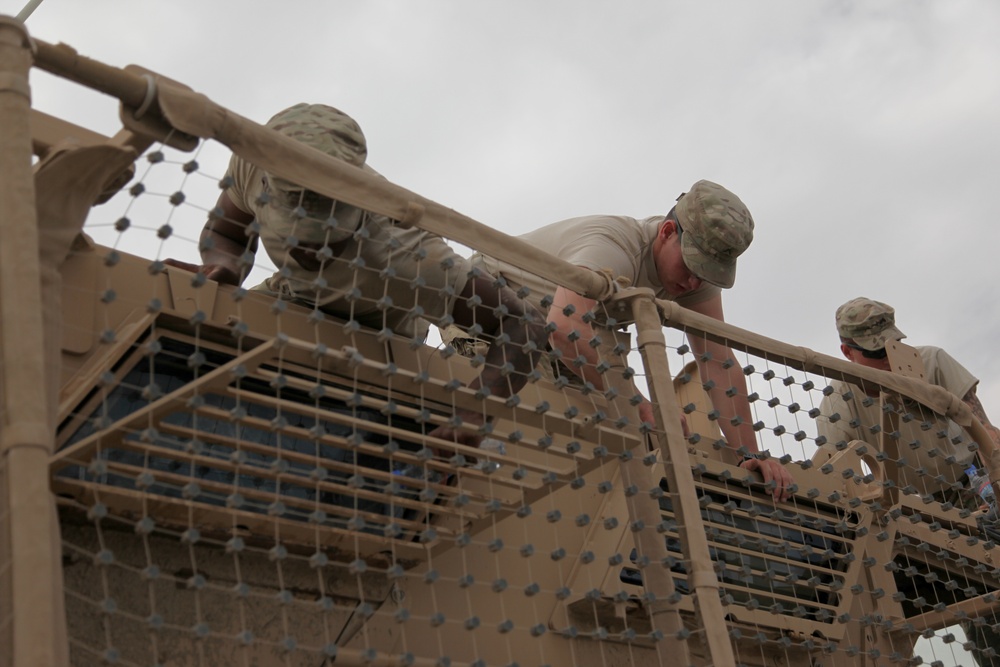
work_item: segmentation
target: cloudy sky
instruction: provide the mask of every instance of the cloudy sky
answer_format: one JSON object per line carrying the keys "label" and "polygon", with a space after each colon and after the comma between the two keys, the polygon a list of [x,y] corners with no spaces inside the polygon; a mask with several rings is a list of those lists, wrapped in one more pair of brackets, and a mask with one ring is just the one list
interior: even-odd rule
{"label": "cloudy sky", "polygon": [[[46,0],[27,21],[33,37],[73,45],[80,53],[120,67],[135,62],[172,78],[261,123],[276,111],[298,101],[330,103],[354,115],[368,134],[370,163],[393,181],[512,235],[570,216],[605,212],[640,217],[668,211],[677,195],[701,177],[720,182],[744,198],[758,223],[755,241],[741,261],[737,285],[724,298],[728,321],[788,342],[837,355],[833,313],[841,302],[862,294],[893,304],[909,343],[944,346],[982,380],[979,394],[994,421],[1000,421],[1000,359],[992,351],[1000,332],[1000,310],[995,303],[1000,226],[992,216],[1000,152],[1000,4],[991,1],[845,0],[776,0],[713,2],[558,0],[433,0],[241,1]],[[105,133],[118,130],[115,102],[38,72],[32,81],[37,107]],[[205,170],[221,175],[227,155],[200,157]],[[17,14],[26,0],[0,0],[0,13]],[[177,232],[194,238],[200,222]]]}

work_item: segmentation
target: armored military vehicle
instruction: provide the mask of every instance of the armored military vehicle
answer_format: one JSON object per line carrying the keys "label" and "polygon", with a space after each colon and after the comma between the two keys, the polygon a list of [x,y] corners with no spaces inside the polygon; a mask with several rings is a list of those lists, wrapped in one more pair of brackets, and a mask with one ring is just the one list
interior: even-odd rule
{"label": "armored military vehicle", "polygon": [[[890,346],[893,372],[879,372],[715,321],[555,258],[364,170],[304,146],[152,71],[108,65],[30,37],[18,21],[0,21],[0,399],[0,663],[16,665],[400,665],[429,666],[990,664],[999,572],[982,503],[955,468],[970,459],[994,481],[999,470],[993,440],[960,399],[924,382],[918,356],[901,343]],[[214,215],[217,191],[231,186],[223,173],[204,173],[197,155],[211,145],[322,195],[471,247],[596,300],[586,320],[594,329],[601,386],[566,379],[576,359],[556,359],[556,374],[531,373],[518,395],[501,398],[473,388],[485,361],[473,345],[432,344],[297,300],[229,285],[169,264],[168,240],[197,254],[200,223]],[[121,132],[105,137],[31,106],[27,75],[33,66],[120,99]],[[736,380],[724,396],[750,405],[758,447],[783,463],[796,484],[783,502],[723,438],[719,423],[736,418],[731,405],[713,404],[701,369],[720,363]],[[826,411],[824,398],[851,391],[879,409],[877,421],[850,424],[864,438],[830,442],[820,426],[856,417]],[[723,342],[733,356],[722,359],[692,352],[691,340]],[[639,421],[640,391],[655,405],[655,424]],[[442,439],[431,433],[444,424],[474,439]]]}

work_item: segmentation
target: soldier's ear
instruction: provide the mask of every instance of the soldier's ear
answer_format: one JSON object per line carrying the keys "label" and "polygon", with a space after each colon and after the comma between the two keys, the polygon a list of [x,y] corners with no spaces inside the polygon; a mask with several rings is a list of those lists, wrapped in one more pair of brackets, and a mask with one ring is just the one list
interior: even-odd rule
{"label": "soldier's ear", "polygon": [[854,361],[851,354],[851,348],[845,344],[841,343],[840,348],[843,355],[846,358],[850,361]]}
{"label": "soldier's ear", "polygon": [[676,233],[677,226],[675,221],[668,219],[665,220],[660,229],[660,233],[665,241],[671,234]]}

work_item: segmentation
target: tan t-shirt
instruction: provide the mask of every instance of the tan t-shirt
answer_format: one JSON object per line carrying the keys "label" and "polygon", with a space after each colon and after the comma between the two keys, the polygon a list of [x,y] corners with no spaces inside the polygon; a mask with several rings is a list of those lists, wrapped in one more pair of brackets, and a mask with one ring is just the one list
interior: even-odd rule
{"label": "tan t-shirt", "polygon": [[[941,475],[949,483],[957,480],[975,455],[968,447],[973,441],[970,435],[957,424],[917,404],[906,403],[903,408],[916,418],[906,423],[900,418],[899,453],[908,463],[901,467],[901,485],[913,485],[919,493],[936,493],[945,489],[940,483],[934,481],[934,476]],[[872,432],[871,427],[882,424],[878,398],[867,400],[867,396],[859,387],[840,381],[833,381],[834,393],[824,398],[820,406],[821,415],[817,417],[818,434],[827,438],[827,442],[820,447],[812,459],[815,464],[821,465],[837,451],[836,444],[843,441],[861,440],[879,450],[879,434]],[[929,383],[946,389],[961,399],[978,384],[978,379],[941,348],[929,346],[917,346],[925,367],[926,378]],[[829,421],[832,414],[838,414],[840,418],[835,422]],[[849,391],[854,395],[845,401],[843,394]],[[948,456],[955,456],[955,463],[945,461]],[[919,474],[917,468],[924,468],[925,475]],[[911,443],[920,443],[915,449]]]}
{"label": "tan t-shirt", "polygon": [[[542,227],[519,237],[526,242],[572,264],[598,271],[609,269],[615,277],[625,277],[632,287],[652,288],[659,298],[676,302],[685,307],[710,299],[720,293],[720,288],[704,282],[698,289],[679,297],[672,297],[666,293],[657,276],[652,250],[655,237],[666,216],[655,216],[640,220],[625,216],[594,215],[568,219]],[[472,257],[473,264],[485,269],[494,275],[501,275],[516,290],[526,286],[530,291],[526,299],[542,312],[541,302],[545,295],[553,296],[557,287],[551,282],[493,258],[477,254]]]}
{"label": "tan t-shirt", "polygon": [[[287,237],[292,234],[298,241],[323,244],[324,233],[315,220],[289,222],[292,210],[273,199],[269,202],[260,198],[265,189],[263,170],[234,155],[228,171],[234,182],[226,193],[238,208],[255,216],[261,241],[278,272],[253,289],[309,305],[316,305],[325,312],[378,329],[388,327],[398,334],[414,336],[426,330],[425,319],[436,323],[450,313],[457,295],[461,294],[468,279],[469,261],[458,254],[440,237],[417,228],[403,228],[387,217],[365,211],[350,224],[359,228],[353,236],[329,246],[335,252],[319,271],[303,268],[289,252]],[[378,174],[365,164],[365,171]]]}

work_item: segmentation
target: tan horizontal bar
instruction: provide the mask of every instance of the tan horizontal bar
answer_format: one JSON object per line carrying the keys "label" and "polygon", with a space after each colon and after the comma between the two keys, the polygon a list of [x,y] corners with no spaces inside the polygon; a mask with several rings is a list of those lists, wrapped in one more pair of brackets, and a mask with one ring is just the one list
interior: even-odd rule
{"label": "tan horizontal bar", "polygon": [[[405,461],[424,466],[445,475],[459,473],[463,476],[475,478],[485,478],[485,473],[469,468],[456,468],[449,463],[432,459],[423,462],[414,454],[399,450],[391,455],[396,460]],[[291,426],[285,426],[276,430],[295,437],[332,445],[341,445],[345,440],[329,434],[317,437],[311,433],[309,429]],[[269,421],[259,418],[247,416],[240,419],[241,423],[265,430],[274,430]],[[361,444],[356,447],[357,451],[389,459],[391,456],[378,446]],[[204,407],[198,409],[198,413],[219,418],[229,418],[228,412],[214,408]],[[373,423],[359,419],[359,424],[366,428]],[[390,435],[398,432],[392,429],[387,429]],[[516,486],[516,483],[504,483],[504,486]]]}
{"label": "tan horizontal bar", "polygon": [[[183,499],[152,495],[139,491],[57,476],[52,483],[53,493],[65,493],[88,507],[97,502],[103,503],[114,512],[125,510],[141,516],[155,516],[158,525],[179,528],[196,527],[209,534],[205,527],[218,526],[223,533],[286,541],[304,546],[336,548],[341,544],[354,546],[356,542],[368,544],[370,548],[358,552],[367,555],[379,554],[389,547],[410,552],[408,560],[423,560],[426,547],[431,546],[408,541],[396,540],[375,534],[355,532],[331,526],[320,526],[274,516],[241,510],[192,503]],[[355,548],[338,550],[354,554]]]}
{"label": "tan horizontal bar", "polygon": [[[569,419],[560,414],[548,412],[539,414],[530,406],[506,407],[504,400],[497,397],[488,397],[485,402],[485,411],[494,417],[507,418],[518,423],[535,427],[555,435],[576,438],[580,430],[586,428],[582,418]],[[484,402],[476,398],[473,391],[463,387],[453,391],[445,389],[446,382],[436,378],[428,378],[425,382],[416,383],[416,374],[410,371],[396,368],[393,374],[410,381],[413,387],[422,387],[420,392],[408,392],[397,385],[397,390],[424,401],[432,400],[444,411],[450,411],[453,405],[463,409],[478,412],[484,410]],[[344,366],[342,373],[346,376],[365,380],[375,387],[386,385],[385,376],[389,369],[388,364],[366,358],[356,365],[348,367],[349,357],[341,350],[328,349],[322,355]],[[627,432],[607,426],[597,426],[587,439],[617,450],[630,449],[640,444],[640,439]],[[316,346],[305,341],[289,339],[286,345],[306,351],[314,351]]]}
{"label": "tan horizontal bar", "polygon": [[[480,449],[400,429],[396,429],[386,426],[390,434],[395,434],[404,439],[412,439],[434,448],[462,454],[474,459],[484,459],[504,464],[513,468],[519,467],[539,473],[561,472],[551,467]],[[285,399],[278,399],[246,390],[238,390],[239,396],[252,395],[255,399],[259,396],[270,405],[279,406],[284,410],[303,415],[312,416],[324,415],[324,420],[336,422],[349,419],[356,421],[351,418],[308,405]],[[401,416],[412,419],[420,417],[420,410],[394,401]],[[306,390],[316,385],[297,378],[285,376],[288,386]],[[382,410],[387,404],[383,401],[362,396],[362,406]],[[351,398],[351,392],[334,390],[328,390],[328,396],[345,400]],[[448,421],[444,416],[432,414],[430,421],[435,424],[444,424]],[[259,374],[266,379],[276,377],[274,373],[261,369]],[[495,432],[494,436],[503,439],[503,434]],[[363,424],[372,423],[362,420],[355,420]],[[335,417],[327,420],[326,415]],[[520,483],[515,486],[524,486]]]}
{"label": "tan horizontal bar", "polygon": [[33,43],[35,48],[34,65],[48,72],[94,89],[117,98],[130,107],[140,107],[146,96],[147,82],[141,77],[81,55],[73,48],[64,44],[53,45],[34,38]]}
{"label": "tan horizontal bar", "polygon": [[[413,210],[421,210],[417,226],[470,247],[487,247],[499,259],[530,268],[533,272],[558,284],[568,283],[575,291],[591,298],[602,299],[615,291],[614,283],[606,276],[558,259],[522,240],[512,237],[383,179],[246,119],[216,104],[203,95],[160,81],[157,96],[148,113],[162,118],[178,130],[189,135],[215,139],[227,145],[237,154],[269,172],[276,173],[316,192],[400,220],[413,220]],[[148,84],[143,77],[80,55],[71,47],[35,40],[35,65],[46,71],[116,97],[130,108],[140,107],[146,99]],[[290,154],[294,156],[290,164],[272,156]]]}
{"label": "tan horizontal bar", "polygon": [[[845,588],[841,591],[834,592],[830,587],[825,585],[821,586],[808,587],[820,592],[836,594],[840,600],[837,605],[815,601],[807,601],[768,589],[763,590],[755,588],[751,588],[749,584],[743,586],[726,581],[720,576],[720,588],[732,593],[744,593],[752,597],[763,596],[775,599],[777,601],[789,602],[827,610],[833,612],[842,607],[844,598],[849,598],[853,595]],[[743,576],[741,570],[726,563],[725,570],[734,574]]]}
{"label": "tan horizontal bar", "polygon": [[919,380],[884,371],[873,369],[799,346],[788,344],[686,309],[672,302],[656,300],[666,326],[686,330],[691,329],[711,340],[770,360],[777,361],[802,371],[841,378],[850,383],[859,384],[865,381],[880,385],[914,399],[926,405],[936,412],[952,419],[960,425],[969,426],[973,417],[970,408],[959,398],[944,389]]}
{"label": "tan horizontal bar", "polygon": [[[300,509],[322,510],[328,513],[346,517],[360,516],[377,524],[394,522],[418,531],[426,527],[423,523],[392,518],[391,516],[356,510],[350,508],[297,498],[293,496],[275,491],[265,491],[235,484],[230,484],[163,471],[154,471],[142,467],[115,461],[105,461],[107,469],[118,475],[132,479],[146,472],[150,473],[158,483],[169,482],[180,487],[187,483],[194,483],[204,489],[223,495],[235,491],[248,498],[261,501],[279,501],[288,506]],[[388,495],[368,492],[363,496],[357,490],[326,483],[323,490],[341,495],[363,497],[372,500],[383,502],[387,505],[404,506],[403,499],[392,499]],[[444,506],[425,503],[418,501],[408,501],[404,504],[409,508],[427,512],[433,509],[434,513],[447,514],[455,513],[443,511]],[[206,503],[195,498],[191,502],[201,505]],[[160,497],[160,494],[148,492],[151,497]],[[450,534],[448,529],[440,529],[441,533]],[[320,525],[320,529],[326,529],[326,525]]]}
{"label": "tan horizontal bar", "polygon": [[[946,609],[941,611],[933,611],[909,617],[905,620],[914,626],[917,631],[921,631],[925,629],[941,629],[955,624],[965,618],[989,617],[994,621],[1000,613],[1000,592],[994,592],[948,605]],[[994,599],[990,601],[985,599],[987,595],[992,595]]]}
{"label": "tan horizontal bar", "polygon": [[61,143],[68,142],[81,146],[102,144],[108,142],[110,138],[36,109],[32,109],[30,123],[32,138],[32,151],[37,156],[43,156],[55,146]]}
{"label": "tan horizontal bar", "polygon": [[[123,438],[117,442],[103,446],[129,450],[195,465],[209,467],[238,475],[250,475],[268,479],[276,483],[294,480],[300,486],[343,495],[361,497],[389,504],[386,494],[363,489],[354,489],[332,482],[310,480],[306,477],[273,472],[266,467],[249,464],[236,464],[217,458],[191,454],[173,449],[163,448]],[[207,488],[214,488],[221,493],[235,489],[246,495],[258,495],[262,498],[289,500],[286,504],[314,507],[316,503],[299,499],[276,492],[261,492],[234,484],[228,485],[213,481],[178,475],[167,471],[156,471],[117,461],[103,460],[109,468],[115,468],[139,474],[147,471],[157,479],[172,479],[178,483],[193,482]],[[474,518],[478,516],[475,512],[467,512],[442,505],[435,507],[438,513],[455,515],[466,518]],[[426,510],[431,506],[423,502],[396,497],[394,504],[418,510]],[[444,487],[454,495],[457,491],[451,487]],[[78,465],[87,466],[86,462],[75,461]],[[251,468],[247,471],[241,471],[241,467]]]}
{"label": "tan horizontal bar", "polygon": [[[361,467],[355,465],[303,453],[250,442],[199,430],[193,428],[161,423],[158,427],[160,431],[185,436],[196,437],[205,442],[212,442],[231,448],[235,451],[246,451],[285,460],[308,464],[319,465],[326,469],[344,472],[362,472],[365,477],[386,481],[396,481],[401,485],[413,488],[429,488],[445,495],[459,492],[454,487],[393,474],[389,472]],[[466,493],[472,501],[488,502],[488,497],[472,493]],[[346,443],[346,438],[341,448],[346,451],[356,450],[364,454],[360,449]],[[392,457],[383,453],[383,458],[391,459]],[[414,456],[412,463],[420,463]]]}
{"label": "tan horizontal bar", "polygon": [[92,434],[86,438],[55,453],[50,463],[54,465],[64,458],[84,458],[95,448],[105,434],[118,429],[129,427],[139,430],[131,425],[160,421],[164,414],[175,409],[176,404],[184,405],[191,396],[208,393],[229,384],[232,372],[242,366],[250,373],[262,362],[265,354],[274,350],[277,341],[272,339],[236,357],[215,369],[135,411],[107,428]]}

